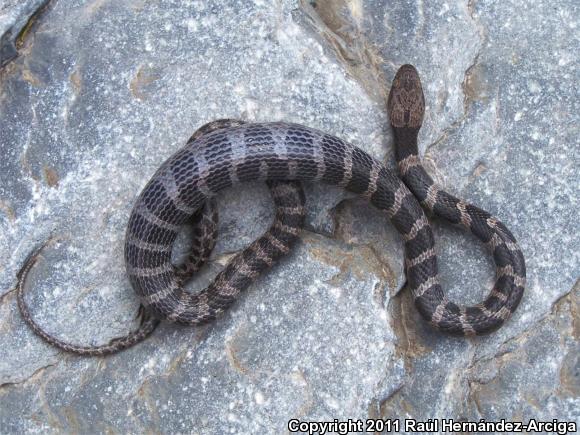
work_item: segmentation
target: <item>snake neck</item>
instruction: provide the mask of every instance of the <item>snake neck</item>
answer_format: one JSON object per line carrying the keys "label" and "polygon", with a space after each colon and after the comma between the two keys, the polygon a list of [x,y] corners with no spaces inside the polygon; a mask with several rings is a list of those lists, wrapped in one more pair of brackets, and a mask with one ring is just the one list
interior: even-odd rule
{"label": "snake neck", "polygon": [[418,148],[417,141],[419,128],[402,127],[393,127],[393,130],[395,138],[395,153],[397,162],[399,162],[411,155],[418,155]]}

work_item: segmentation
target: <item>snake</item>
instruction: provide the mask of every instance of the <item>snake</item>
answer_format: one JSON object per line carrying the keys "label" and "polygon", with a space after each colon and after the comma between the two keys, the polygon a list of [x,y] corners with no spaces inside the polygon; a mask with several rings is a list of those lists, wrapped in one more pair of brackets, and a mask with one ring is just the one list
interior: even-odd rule
{"label": "snake", "polygon": [[[162,164],[138,196],[128,220],[124,253],[127,274],[132,287],[140,299],[141,322],[137,329],[104,345],[82,346],[65,342],[48,333],[33,319],[24,297],[24,283],[43,246],[29,256],[19,274],[17,301],[24,319],[34,332],[50,344],[66,351],[84,355],[108,355],[130,347],[146,338],[163,320],[186,325],[201,325],[212,321],[234,304],[244,290],[261,275],[289,253],[299,238],[305,217],[305,201],[301,182],[318,182],[341,187],[362,197],[389,219],[403,239],[406,281],[419,314],[433,327],[444,333],[461,336],[484,335],[496,330],[514,313],[523,296],[526,277],[524,256],[514,236],[500,220],[489,213],[447,192],[431,178],[422,165],[418,150],[418,135],[425,115],[425,100],[419,74],[414,66],[406,64],[396,72],[387,101],[388,116],[394,134],[395,154],[400,178],[380,162],[359,148],[337,137],[303,125],[286,122],[251,123],[228,119],[211,122],[200,128],[183,147]],[[221,190],[249,181],[266,181],[274,201],[275,215],[272,225],[261,237],[233,257],[208,287],[197,293],[186,291],[185,284],[207,261],[215,243],[218,218],[215,197]],[[495,282],[489,294],[481,303],[471,306],[461,306],[448,299],[441,287],[434,236],[426,212],[469,231],[487,247],[495,264]],[[177,266],[172,263],[172,248],[181,228],[188,224],[193,227],[192,246],[186,263]]]}

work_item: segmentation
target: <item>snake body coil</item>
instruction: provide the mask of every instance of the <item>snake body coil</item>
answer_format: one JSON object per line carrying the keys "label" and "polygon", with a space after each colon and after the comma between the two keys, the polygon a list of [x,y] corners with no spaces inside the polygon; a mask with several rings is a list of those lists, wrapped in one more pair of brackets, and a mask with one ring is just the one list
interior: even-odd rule
{"label": "snake body coil", "polygon": [[[140,194],[129,219],[125,248],[126,267],[132,286],[140,297],[147,315],[141,330],[149,331],[158,318],[189,325],[208,322],[232,305],[242,290],[286,253],[296,239],[304,219],[304,201],[298,181],[311,181],[340,186],[365,198],[388,217],[404,239],[406,277],[417,307],[422,316],[439,330],[456,335],[484,334],[499,328],[517,307],[524,291],[525,269],[523,256],[513,236],[505,226],[486,212],[452,196],[438,187],[420,165],[417,148],[417,136],[424,115],[424,99],[418,75],[413,66],[405,65],[397,72],[388,102],[391,123],[395,134],[398,166],[405,184],[382,164],[358,148],[336,137],[305,126],[283,122],[250,124],[222,121],[196,137],[163,164]],[[171,251],[181,226],[191,220],[194,215],[202,216],[196,224],[197,252],[191,253],[199,267],[212,249],[201,252],[215,237],[215,218],[206,209],[219,191],[239,183],[256,180],[268,181],[276,204],[276,220],[268,232],[233,260],[206,289],[196,294],[186,292],[181,285],[193,272],[178,274],[171,262]],[[468,229],[490,248],[496,265],[496,282],[490,294],[483,303],[465,309],[449,301],[440,286],[434,240],[431,228],[419,202],[433,213]],[[122,338],[111,344],[120,344],[117,349],[80,353],[103,354],[133,345]],[[65,350],[76,351],[50,340],[43,331],[43,338]],[[28,321],[38,328],[28,313]]]}

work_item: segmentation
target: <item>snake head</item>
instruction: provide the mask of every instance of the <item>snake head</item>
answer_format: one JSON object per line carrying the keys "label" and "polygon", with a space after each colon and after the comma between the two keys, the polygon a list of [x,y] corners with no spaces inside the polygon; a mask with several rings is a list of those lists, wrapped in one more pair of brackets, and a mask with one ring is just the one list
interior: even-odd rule
{"label": "snake head", "polygon": [[423,121],[425,109],[425,102],[419,75],[414,66],[407,64],[399,68],[394,78],[388,100],[387,106],[391,125],[395,128],[408,128],[419,129]]}

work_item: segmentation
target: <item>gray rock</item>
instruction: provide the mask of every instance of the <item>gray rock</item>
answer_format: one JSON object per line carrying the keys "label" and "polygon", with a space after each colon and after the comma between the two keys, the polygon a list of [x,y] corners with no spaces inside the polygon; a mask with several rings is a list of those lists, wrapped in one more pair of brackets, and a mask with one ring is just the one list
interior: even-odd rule
{"label": "gray rock", "polygon": [[30,29],[34,19],[51,0],[4,0],[0,6],[0,68],[5,65],[17,55],[18,45],[22,43],[26,32]]}
{"label": "gray rock", "polygon": [[[217,2],[57,1],[38,20],[20,55],[0,75],[0,244],[0,432],[89,432],[284,433],[288,419],[318,420],[375,418],[546,419],[579,420],[578,330],[578,226],[576,214],[578,122],[574,67],[578,50],[577,7],[572,0],[538,1],[532,9],[516,2],[419,2],[347,1]],[[507,224],[521,243],[528,265],[528,287],[521,306],[508,324],[491,336],[473,339],[450,338],[433,330],[420,318],[404,285],[402,241],[384,216],[339,189],[307,184],[308,222],[296,251],[251,287],[229,313],[211,325],[195,329],[163,324],[146,342],[103,360],[62,354],[38,340],[20,319],[14,296],[15,275],[31,248],[50,237],[54,238],[30,276],[28,299],[37,320],[55,335],[75,343],[100,344],[133,329],[138,302],[125,276],[122,253],[125,225],[135,197],[162,161],[183,145],[195,128],[212,119],[287,120],[313,126],[345,138],[393,167],[392,140],[383,103],[395,70],[406,61],[418,65],[429,109],[420,138],[427,168],[449,191],[489,210]],[[220,197],[220,239],[208,267],[191,286],[194,291],[206,285],[229,258],[265,231],[272,218],[271,200],[264,185],[254,184],[225,191]],[[492,285],[493,266],[486,252],[469,235],[435,220],[443,283],[451,298],[465,304],[479,302]],[[21,16],[21,4],[13,2],[0,11]],[[176,258],[187,252],[187,231],[176,248]]]}

